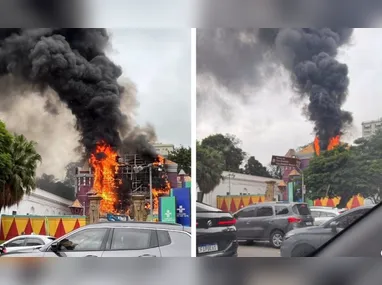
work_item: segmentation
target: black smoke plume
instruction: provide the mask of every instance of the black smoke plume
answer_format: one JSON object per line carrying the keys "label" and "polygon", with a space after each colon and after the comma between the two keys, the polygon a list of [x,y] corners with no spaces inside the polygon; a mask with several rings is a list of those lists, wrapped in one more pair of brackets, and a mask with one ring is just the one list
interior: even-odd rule
{"label": "black smoke plume", "polygon": [[315,123],[315,131],[320,140],[320,149],[327,149],[330,138],[340,135],[346,126],[351,124],[353,119],[351,113],[341,110],[348,94],[348,90],[349,82],[347,65],[337,61],[336,57],[340,46],[348,43],[353,31],[352,29],[331,29],[327,28],[317,29],[304,28],[306,29],[260,29],[259,34],[259,39],[273,46],[277,55],[287,69],[291,72],[293,85],[296,91],[304,98],[309,98],[309,102],[307,110],[309,120]]}
{"label": "black smoke plume", "polygon": [[[236,30],[230,29],[198,30],[197,45],[197,69],[198,75],[205,73],[211,73],[219,83],[230,90],[237,96],[241,96],[241,88],[245,85],[250,85],[254,87],[259,87],[266,82],[268,76],[273,76],[273,63],[281,63],[290,72],[293,86],[302,99],[308,98],[309,102],[306,112],[310,121],[314,122],[316,135],[320,138],[321,149],[326,149],[330,138],[341,134],[347,126],[352,123],[352,114],[341,109],[348,94],[349,77],[347,65],[339,62],[336,58],[339,48],[348,43],[353,33],[353,29],[335,29],[323,28],[319,29],[303,28],[301,29],[250,29]],[[208,96],[207,91],[206,94],[198,94],[198,101],[203,102],[202,96]]]}
{"label": "black smoke plume", "polygon": [[[57,93],[61,101],[66,104],[76,118],[76,127],[81,135],[80,142],[84,147],[87,154],[93,152],[97,142],[103,141],[117,149],[122,149],[122,138],[135,127],[129,125],[128,117],[122,113],[120,106],[121,100],[124,95],[124,88],[116,82],[122,73],[121,68],[115,64],[106,56],[105,51],[109,44],[109,35],[105,29],[0,29],[0,76],[11,75],[33,86],[39,88],[42,94],[49,87]],[[56,109],[52,102],[47,101],[45,109],[55,115]],[[139,142],[147,145],[144,149],[149,149],[154,156],[154,151],[146,141],[140,140]]]}

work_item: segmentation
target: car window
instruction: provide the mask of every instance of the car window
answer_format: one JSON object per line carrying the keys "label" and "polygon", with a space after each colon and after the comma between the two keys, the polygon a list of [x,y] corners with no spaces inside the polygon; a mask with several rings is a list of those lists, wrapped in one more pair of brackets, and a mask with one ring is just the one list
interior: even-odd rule
{"label": "car window", "polygon": [[97,251],[101,250],[101,247],[104,239],[108,229],[100,229],[88,229],[77,232],[60,241],[60,251]]}
{"label": "car window", "polygon": [[333,213],[327,212],[321,212],[321,217],[335,217],[337,216]]}
{"label": "car window", "polygon": [[29,246],[37,246],[46,244],[40,239],[38,238],[27,238],[26,240],[26,244],[24,245]]}
{"label": "car window", "polygon": [[6,247],[17,247],[24,246],[25,242],[26,239],[24,238],[18,238],[20,239],[16,239],[10,242],[5,244]]}
{"label": "car window", "polygon": [[321,216],[321,212],[315,210],[311,210],[311,213],[314,218],[320,217]]}
{"label": "car window", "polygon": [[169,231],[170,236],[172,241],[172,244],[181,249],[186,249],[191,247],[191,239],[190,235],[187,234],[182,232],[177,232]]}
{"label": "car window", "polygon": [[256,209],[254,208],[247,208],[249,209],[244,209],[237,213],[236,216],[240,218],[253,217],[257,216],[256,215]]}
{"label": "car window", "polygon": [[367,211],[368,210],[358,210],[360,211],[355,211],[342,216],[337,219],[339,229],[340,228],[345,228],[352,224],[353,223],[358,219],[364,215]]}
{"label": "car window", "polygon": [[262,217],[269,216],[273,216],[273,211],[272,207],[259,207],[257,211],[256,217]]}
{"label": "car window", "polygon": [[111,246],[111,250],[142,250],[150,248],[157,247],[158,245],[156,234],[154,230],[145,229],[125,228],[120,229],[115,229],[113,235],[112,243]]}
{"label": "car window", "polygon": [[275,206],[275,209],[276,215],[285,215],[289,213],[289,211],[287,207],[285,206]]}
{"label": "car window", "polygon": [[292,208],[293,212],[298,215],[303,215],[303,216],[307,215],[311,215],[311,212],[307,204],[295,204]]}
{"label": "car window", "polygon": [[159,246],[166,246],[171,244],[171,240],[169,232],[164,230],[159,230],[157,231]]}

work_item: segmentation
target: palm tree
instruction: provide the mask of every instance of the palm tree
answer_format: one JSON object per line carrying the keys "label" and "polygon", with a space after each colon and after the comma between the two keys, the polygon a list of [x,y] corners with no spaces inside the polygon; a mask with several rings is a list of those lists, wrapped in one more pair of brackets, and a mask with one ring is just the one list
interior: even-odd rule
{"label": "palm tree", "polygon": [[197,167],[196,180],[199,188],[202,194],[200,198],[202,202],[203,198],[203,195],[212,192],[220,183],[223,178],[222,174],[224,167],[225,162],[222,153],[208,146],[204,146],[197,141]]}
{"label": "palm tree", "polygon": [[35,148],[36,142],[27,140],[24,136],[15,134],[9,149],[9,152],[11,156],[11,161],[10,174],[6,178],[3,184],[3,194],[0,200],[0,209],[4,207],[9,207],[19,203],[25,194],[30,194],[32,190],[34,190],[36,186],[36,173],[37,163],[41,162],[42,158],[37,152]]}

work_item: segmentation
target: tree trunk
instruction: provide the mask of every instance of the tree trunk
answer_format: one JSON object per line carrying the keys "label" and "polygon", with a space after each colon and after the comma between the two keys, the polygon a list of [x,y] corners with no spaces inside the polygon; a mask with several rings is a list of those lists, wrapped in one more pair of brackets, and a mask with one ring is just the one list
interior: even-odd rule
{"label": "tree trunk", "polygon": [[338,203],[336,207],[340,209],[342,208],[346,208],[347,207],[347,203],[349,202],[353,195],[347,194],[343,194],[341,197],[339,204]]}
{"label": "tree trunk", "polygon": [[197,202],[198,202],[202,203],[203,201],[204,196],[204,192],[200,191],[202,192],[197,192]]}

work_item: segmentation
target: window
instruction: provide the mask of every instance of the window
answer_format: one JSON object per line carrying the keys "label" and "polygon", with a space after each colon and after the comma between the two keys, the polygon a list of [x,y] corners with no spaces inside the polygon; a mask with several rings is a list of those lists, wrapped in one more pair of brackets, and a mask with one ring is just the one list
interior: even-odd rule
{"label": "window", "polygon": [[259,207],[257,211],[257,215],[255,216],[260,217],[273,216],[273,211],[272,207]]}
{"label": "window", "polygon": [[169,233],[173,244],[178,248],[183,250],[191,247],[191,237],[185,233],[181,232],[174,232],[170,231]]}
{"label": "window", "polygon": [[124,229],[115,229],[114,231],[112,243],[111,250],[142,250],[150,248],[157,247],[158,245],[156,235],[154,230],[142,229],[128,228]]}
{"label": "window", "polygon": [[256,215],[256,209],[254,208],[247,208],[249,209],[244,209],[237,213],[236,216],[240,218],[255,217]]}
{"label": "window", "polygon": [[349,226],[365,214],[368,210],[358,210],[360,211],[355,211],[342,216],[337,219],[338,225],[339,228],[343,228],[343,229]]}
{"label": "window", "polygon": [[322,212],[312,210],[311,213],[314,218],[320,217],[321,213]]}
{"label": "window", "polygon": [[15,240],[14,240],[8,243],[6,243],[6,247],[17,247],[24,246],[25,240],[25,238],[20,238]]}
{"label": "window", "polygon": [[275,206],[275,209],[276,215],[285,215],[289,213],[289,211],[287,207],[285,206]]}
{"label": "window", "polygon": [[293,206],[293,209],[292,207],[294,213],[298,215],[311,215],[310,209],[309,208],[307,204],[297,204]]}
{"label": "window", "polygon": [[71,235],[65,239],[64,239],[59,242],[61,251],[97,251],[101,250],[101,247],[104,239],[108,229],[86,229]]}
{"label": "window", "polygon": [[44,243],[41,239],[35,238],[28,238],[26,241],[26,246],[35,246],[44,245]]}
{"label": "window", "polygon": [[157,231],[158,237],[159,246],[166,246],[171,244],[171,240],[169,232],[164,230],[159,230]]}
{"label": "window", "polygon": [[333,213],[327,212],[321,212],[321,217],[334,217],[337,216]]}
{"label": "window", "polygon": [[198,212],[222,212],[221,210],[205,204],[201,203],[197,203],[196,210]]}

